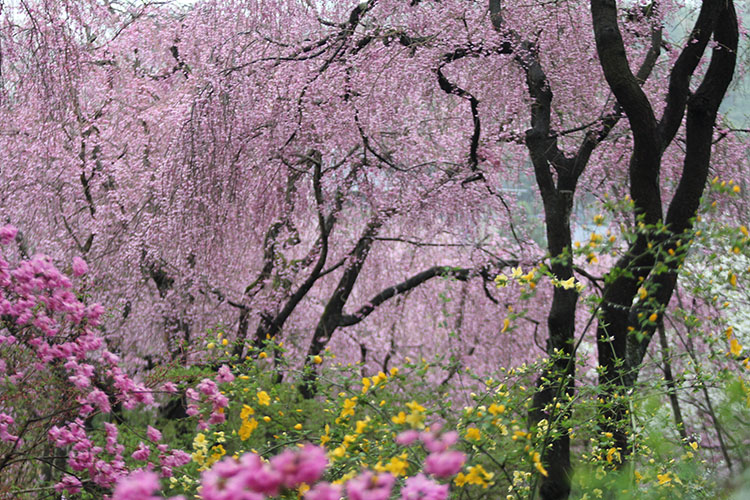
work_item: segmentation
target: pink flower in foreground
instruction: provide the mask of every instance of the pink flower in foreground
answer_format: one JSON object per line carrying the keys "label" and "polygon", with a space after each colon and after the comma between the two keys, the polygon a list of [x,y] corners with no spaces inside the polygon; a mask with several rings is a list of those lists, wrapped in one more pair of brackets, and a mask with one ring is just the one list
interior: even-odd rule
{"label": "pink flower in foreground", "polygon": [[342,489],[340,485],[335,485],[325,482],[321,482],[316,485],[304,495],[305,500],[339,500],[342,496]]}
{"label": "pink flower in foreground", "polygon": [[88,272],[88,266],[86,262],[81,258],[76,256],[72,260],[72,269],[74,277],[78,277],[82,276]]}
{"label": "pink flower in foreground", "polygon": [[268,464],[262,462],[259,456],[253,453],[246,453],[240,459],[240,464],[246,477],[246,485],[253,491],[271,496],[277,495],[282,482],[282,476],[280,472],[276,470]]}
{"label": "pink flower in foreground", "polygon": [[405,484],[401,491],[401,500],[444,500],[447,498],[449,485],[445,484],[439,484],[429,479],[421,473],[416,476],[412,477],[406,479]]}
{"label": "pink flower in foreground", "polygon": [[282,485],[288,488],[297,488],[301,483],[311,484],[315,483],[320,478],[328,464],[326,453],[324,448],[309,444],[297,451],[293,451],[289,449],[274,457],[270,461],[271,466],[282,475]]}
{"label": "pink flower in foreground", "polygon": [[358,476],[350,480],[346,484],[346,493],[350,500],[388,500],[395,481],[395,477],[389,473],[375,475],[370,471],[365,471]]}
{"label": "pink flower in foreground", "polygon": [[440,435],[438,434],[438,430],[435,430],[433,425],[433,432],[424,432],[420,433],[420,438],[427,450],[433,453],[444,451],[455,444],[458,439],[458,433],[455,431],[450,431]]}
{"label": "pink flower in foreground", "polygon": [[227,458],[217,463],[210,469],[203,472],[201,476],[201,498],[204,500],[261,500],[265,497],[261,494],[250,490],[248,480],[254,472],[253,470],[246,468],[231,458]]}
{"label": "pink flower in foreground", "polygon": [[407,446],[411,444],[419,438],[419,432],[415,430],[411,429],[411,430],[404,431],[398,434],[396,438],[397,443],[403,446]]}
{"label": "pink flower in foreground", "polygon": [[140,470],[133,473],[126,477],[120,479],[117,483],[112,496],[112,500],[158,500],[160,499],[152,494],[160,488],[157,475],[153,472]]}
{"label": "pink flower in foreground", "polygon": [[443,451],[445,452],[433,453],[425,458],[424,471],[427,473],[440,478],[447,478],[453,476],[459,472],[467,457],[463,453],[456,451]]}

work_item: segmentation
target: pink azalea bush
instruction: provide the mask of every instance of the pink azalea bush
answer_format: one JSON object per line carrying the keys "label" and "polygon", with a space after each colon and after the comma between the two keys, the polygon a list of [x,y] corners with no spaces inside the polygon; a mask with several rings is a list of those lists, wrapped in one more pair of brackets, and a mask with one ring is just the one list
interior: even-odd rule
{"label": "pink azalea bush", "polygon": [[[245,453],[237,459],[225,458],[202,472],[199,491],[202,500],[261,500],[279,495],[286,491],[291,491],[306,485],[309,489],[305,494],[306,500],[339,500],[344,492],[349,500],[388,500],[392,495],[397,478],[389,473],[377,473],[367,470],[350,479],[342,486],[321,480],[329,464],[325,448],[309,444],[297,449],[288,448],[265,462],[257,453]],[[450,485],[437,482],[437,478],[449,478],[460,470],[466,458],[461,452],[447,452],[444,448],[440,453],[451,453],[452,475],[445,466],[434,475],[425,468],[426,473],[419,473],[406,479],[400,491],[400,500],[446,500]],[[158,476],[151,471],[137,470],[128,476],[121,478],[115,487],[112,500],[148,500],[160,498],[152,495],[159,490]],[[434,442],[434,434],[422,442]],[[175,496],[173,500],[182,499],[182,496]]]}
{"label": "pink azalea bush", "polygon": [[[54,487],[58,491],[79,492],[88,482],[104,489],[113,487],[119,478],[131,474],[124,460],[125,446],[118,442],[118,428],[114,423],[104,422],[104,444],[92,434],[91,420],[94,416],[111,414],[115,405],[126,409],[155,405],[154,390],[132,378],[121,365],[119,356],[109,350],[99,328],[104,309],[100,304],[87,304],[78,291],[85,284],[79,281],[89,271],[85,261],[79,258],[73,259],[72,270],[74,280],[62,272],[45,255],[36,255],[29,259],[11,263],[0,256],[0,420],[0,473],[5,477],[32,475],[34,457],[50,444],[67,454],[66,471]],[[173,468],[190,462],[190,454],[161,443],[153,451],[142,441],[130,456],[137,461],[151,460],[149,467],[159,466],[163,477],[171,476]],[[6,225],[0,229],[0,244],[7,246],[16,238],[16,227]],[[215,396],[215,383],[204,380],[204,394],[214,397],[214,408],[220,408],[223,401]],[[162,440],[161,432],[150,425],[146,431],[146,438],[156,445]]]}

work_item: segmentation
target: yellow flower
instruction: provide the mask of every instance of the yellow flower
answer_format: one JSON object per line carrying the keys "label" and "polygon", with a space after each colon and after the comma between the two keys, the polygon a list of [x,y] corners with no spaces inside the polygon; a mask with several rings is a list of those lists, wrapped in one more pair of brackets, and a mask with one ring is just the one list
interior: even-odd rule
{"label": "yellow flower", "polygon": [[648,318],[649,322],[656,322],[658,318],[658,316],[656,313],[652,313]]}
{"label": "yellow flower", "polygon": [[406,403],[407,408],[408,408],[413,412],[424,412],[425,408],[415,401],[410,401],[412,402]]}
{"label": "yellow flower", "polygon": [[356,425],[355,433],[358,434],[362,434],[367,426],[370,420],[370,417],[368,417],[364,420],[358,420],[355,425]]}
{"label": "yellow flower", "polygon": [[363,386],[361,391],[363,395],[364,394],[368,391],[372,383],[370,379],[367,377],[363,377],[362,382]]}
{"label": "yellow flower", "polygon": [[641,300],[645,300],[647,296],[647,290],[643,287],[641,286],[638,290],[639,299]]}
{"label": "yellow flower", "polygon": [[456,485],[461,486],[465,484],[473,484],[482,486],[483,488],[487,488],[490,484],[486,481],[490,481],[494,477],[494,473],[488,473],[480,464],[475,466],[469,467],[468,474],[459,473],[454,481]]}
{"label": "yellow flower", "polygon": [[202,433],[198,433],[194,439],[193,442],[193,447],[196,448],[206,448],[208,444],[204,434]]}
{"label": "yellow flower", "polygon": [[695,451],[697,451],[698,447],[698,446],[697,442],[690,442],[690,447]]}
{"label": "yellow flower", "polygon": [[733,287],[736,287],[737,283],[737,277],[735,273],[731,272],[730,272],[728,277],[730,285]]}
{"label": "yellow flower", "polygon": [[559,286],[560,286],[564,289],[571,289],[575,287],[575,278],[573,277],[568,278],[570,279],[559,281]]}
{"label": "yellow flower", "polygon": [[264,391],[260,391],[258,392],[257,393],[257,397],[259,405],[264,406],[269,406],[270,404],[270,396]]}
{"label": "yellow flower", "polygon": [[264,416],[263,418],[264,422],[268,423],[269,421],[270,423],[271,419],[269,416]]}
{"label": "yellow flower", "polygon": [[[313,357],[313,362],[316,364],[321,364],[323,361],[322,357],[318,355],[317,355]],[[308,488],[309,490],[309,487]]]}
{"label": "yellow flower", "polygon": [[329,424],[326,424],[324,428],[325,434],[321,436],[320,440],[322,445],[324,445],[328,442],[330,441],[330,428]]}
{"label": "yellow flower", "polygon": [[742,345],[738,342],[736,338],[733,337],[730,341],[730,351],[733,356],[739,356],[741,353],[743,349]]}
{"label": "yellow flower", "polygon": [[541,463],[540,454],[541,453],[534,451],[536,452],[532,452],[532,460],[536,469],[544,476],[547,477],[548,473]]}
{"label": "yellow flower", "polygon": [[388,463],[384,465],[379,461],[373,468],[378,472],[389,472],[398,477],[398,476],[405,475],[408,468],[408,463],[405,459],[407,454],[402,454],[404,455],[393,457],[391,458]]}
{"label": "yellow flower", "polygon": [[343,418],[354,415],[354,409],[356,405],[356,398],[346,398],[343,404],[343,408],[340,414],[340,417]]}
{"label": "yellow flower", "polygon": [[506,317],[503,322],[503,326],[500,332],[500,333],[504,333],[508,331],[510,324],[510,319]]}
{"label": "yellow flower", "polygon": [[671,476],[669,472],[667,472],[663,474],[657,474],[658,484],[661,485],[667,484],[671,482],[672,480]]}
{"label": "yellow flower", "polygon": [[606,459],[608,463],[612,463],[613,459],[616,459],[618,463],[619,462],[621,461],[621,457],[620,452],[615,448],[613,447],[608,450],[606,457]]}
{"label": "yellow flower", "polygon": [[492,403],[488,409],[488,412],[496,416],[496,415],[504,413],[506,409],[505,405],[498,405],[494,403]]}
{"label": "yellow flower", "polygon": [[378,374],[372,377],[372,381],[375,386],[387,380],[387,377],[381,370]]}
{"label": "yellow flower", "polygon": [[215,343],[211,342],[209,343],[208,343],[206,347],[208,348],[206,349],[214,349],[215,347]]}
{"label": "yellow flower", "polygon": [[425,426],[423,424],[425,417],[422,413],[417,412],[413,412],[405,417],[405,421],[413,428],[421,428]]}
{"label": "yellow flower", "polygon": [[389,372],[391,376],[395,376],[398,374],[399,370],[397,367],[392,367],[389,371]]}
{"label": "yellow flower", "polygon": [[267,357],[267,353],[264,351],[259,354],[259,358],[262,359],[266,359]]}
{"label": "yellow flower", "polygon": [[249,420],[244,420],[239,430],[239,436],[242,441],[244,441],[248,439],[254,430],[258,427],[257,419],[253,418]]}
{"label": "yellow flower", "polygon": [[241,410],[240,417],[243,420],[247,419],[248,416],[254,415],[254,413],[255,413],[253,408],[247,405],[243,405],[243,409]]}
{"label": "yellow flower", "polygon": [[507,286],[509,278],[504,274],[500,273],[494,280],[495,283],[497,288],[501,288]]}
{"label": "yellow flower", "polygon": [[221,342],[222,346],[224,346],[228,345],[228,340],[223,338]]}
{"label": "yellow flower", "polygon": [[523,271],[521,267],[519,266],[511,269],[511,277],[515,279],[519,278],[523,275]]}
{"label": "yellow flower", "polygon": [[398,413],[398,415],[392,417],[391,419],[393,423],[398,424],[402,424],[406,423],[406,413],[402,411]]}
{"label": "yellow flower", "polygon": [[294,429],[297,430],[302,430],[303,427],[301,423],[298,423],[294,425]]}
{"label": "yellow flower", "polygon": [[479,430],[475,427],[472,427],[468,428],[465,434],[465,438],[472,440],[478,440],[481,438],[481,434]]}

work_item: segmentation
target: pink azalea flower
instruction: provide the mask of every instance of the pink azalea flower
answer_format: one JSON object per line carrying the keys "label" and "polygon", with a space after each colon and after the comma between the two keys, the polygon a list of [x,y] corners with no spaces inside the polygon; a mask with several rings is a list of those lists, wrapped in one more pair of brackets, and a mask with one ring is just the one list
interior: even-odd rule
{"label": "pink azalea flower", "polygon": [[132,453],[131,457],[136,460],[143,461],[147,461],[150,455],[150,451],[149,447],[142,442],[140,442],[138,447],[135,452]]}
{"label": "pink azalea flower", "polygon": [[358,476],[346,482],[346,493],[350,500],[388,500],[395,481],[395,477],[389,473],[385,473],[376,475],[369,471],[365,471]]}
{"label": "pink azalea flower", "polygon": [[342,496],[342,489],[340,485],[333,485],[326,482],[322,482],[317,484],[304,495],[305,500],[340,500]]}
{"label": "pink azalea flower", "polygon": [[117,483],[112,496],[112,500],[160,500],[152,494],[160,488],[158,477],[154,472],[140,470],[120,479]]}
{"label": "pink azalea flower", "polygon": [[225,383],[232,382],[235,378],[230,369],[225,363],[219,368],[218,373],[216,380],[221,383]]}
{"label": "pink azalea flower", "polygon": [[148,439],[152,441],[153,442],[157,442],[161,440],[162,439],[162,435],[160,431],[151,426],[147,426],[147,432],[146,432]]}
{"label": "pink azalea flower", "polygon": [[429,479],[421,473],[416,476],[412,477],[406,479],[405,484],[401,491],[401,500],[444,500],[448,497],[449,484],[439,484]]}
{"label": "pink azalea flower", "polygon": [[82,258],[75,256],[72,261],[72,269],[74,277],[78,277],[82,276],[88,272],[88,265]]}
{"label": "pink azalea flower", "polygon": [[437,453],[432,453],[426,457],[423,470],[427,473],[440,478],[447,478],[453,476],[459,472],[467,457],[462,453],[457,451],[445,451]]}
{"label": "pink azalea flower", "polygon": [[4,225],[0,230],[0,245],[8,245],[13,241],[16,236],[18,231],[17,228],[11,225]]}

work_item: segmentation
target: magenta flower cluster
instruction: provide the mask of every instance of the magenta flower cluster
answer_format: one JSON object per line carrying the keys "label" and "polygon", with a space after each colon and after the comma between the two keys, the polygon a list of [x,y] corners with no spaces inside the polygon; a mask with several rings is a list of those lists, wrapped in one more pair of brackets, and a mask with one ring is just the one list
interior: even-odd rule
{"label": "magenta flower cluster", "polygon": [[[297,449],[287,449],[266,462],[256,453],[244,453],[239,459],[225,458],[202,473],[200,495],[203,500],[262,500],[305,485],[311,488],[304,493],[305,500],[339,500],[345,495],[348,500],[389,500],[397,480],[391,473],[376,473],[366,469],[343,486],[320,480],[328,465],[325,448],[309,444]],[[139,470],[120,480],[115,488],[112,500],[153,500],[159,489],[158,477],[155,473],[145,470]],[[436,468],[436,473],[424,471],[437,477],[447,478],[459,471],[465,460],[463,453],[447,450],[448,443],[455,443],[454,432],[438,436],[434,433],[422,433],[422,443],[428,442],[440,449],[429,456],[443,456],[439,460],[441,466]],[[400,500],[445,500],[448,495],[449,485],[439,483],[422,473],[406,479],[400,491]],[[175,496],[171,500],[182,500],[183,496]],[[452,460],[445,460],[446,452]]]}
{"label": "magenta flower cluster", "polygon": [[[24,447],[24,435],[33,427],[32,422],[47,422],[46,435],[55,446],[66,449],[69,472],[65,473],[55,487],[57,491],[79,492],[86,481],[108,489],[113,487],[118,479],[130,473],[123,458],[124,446],[118,443],[118,430],[116,424],[104,423],[105,446],[98,446],[87,429],[86,419],[96,413],[107,414],[116,402],[128,410],[140,405],[154,405],[153,390],[129,376],[121,367],[119,356],[107,350],[98,328],[104,309],[100,304],[86,304],[77,295],[71,279],[56,268],[51,259],[43,255],[36,255],[13,266],[0,256],[0,311],[5,327],[0,335],[0,394],[6,384],[11,386],[23,384],[33,390],[35,377],[42,376],[62,377],[71,386],[58,393],[44,393],[53,410],[49,416],[39,416],[30,422],[26,413],[15,414],[17,409],[12,405],[0,413],[0,444],[7,443],[10,447],[8,458],[19,460],[23,457],[32,458]],[[184,465],[192,459],[188,453],[157,443],[163,438],[157,429],[148,427],[147,439],[156,445],[154,451],[142,442],[131,456],[137,460],[148,461],[147,467],[159,466],[162,477],[171,477],[173,468]],[[218,390],[212,381],[204,381],[203,391],[217,408],[227,405],[217,396]],[[18,236],[15,226],[0,227],[0,245],[8,245]],[[88,273],[88,265],[77,256],[72,263],[72,276],[80,279]],[[172,385],[164,390],[172,393],[177,388]]]}

